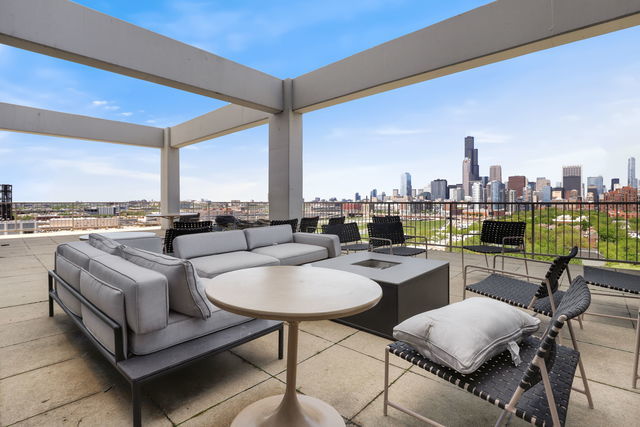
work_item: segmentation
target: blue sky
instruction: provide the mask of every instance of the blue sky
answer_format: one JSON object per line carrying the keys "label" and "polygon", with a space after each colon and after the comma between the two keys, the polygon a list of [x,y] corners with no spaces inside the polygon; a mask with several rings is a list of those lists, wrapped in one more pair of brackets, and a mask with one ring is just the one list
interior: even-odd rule
{"label": "blue sky", "polygon": [[[626,183],[626,162],[629,155],[640,159],[640,28],[633,28],[354,101],[304,115],[304,195],[307,200],[317,197],[351,198],[356,191],[366,195],[373,187],[388,192],[399,187],[401,172],[411,172],[415,188],[423,187],[433,179],[445,178],[454,183],[461,182],[463,139],[465,135],[476,135],[481,175],[487,175],[491,164],[502,164],[504,177],[522,173],[532,180],[541,175],[558,182],[563,164],[582,164],[584,176],[603,175],[606,183],[614,176]],[[279,1],[85,1],[81,4],[282,78],[293,77],[486,3],[482,1],[370,0],[307,2]],[[219,101],[68,62],[0,45],[0,101],[161,127],[174,125],[224,105]],[[159,151],[120,145],[0,132],[0,182],[13,184],[15,201],[159,199]],[[182,199],[241,200],[267,200],[267,126],[263,126],[181,149],[181,191]]]}

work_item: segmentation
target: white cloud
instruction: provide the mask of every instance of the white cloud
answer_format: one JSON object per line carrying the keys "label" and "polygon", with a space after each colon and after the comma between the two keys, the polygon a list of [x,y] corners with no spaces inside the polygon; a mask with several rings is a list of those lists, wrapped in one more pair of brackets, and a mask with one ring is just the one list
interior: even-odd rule
{"label": "white cloud", "polygon": [[120,114],[120,115],[125,117],[129,117],[133,115],[133,112],[123,112],[121,113]]}
{"label": "white cloud", "polygon": [[92,105],[97,106],[103,106],[108,104],[108,101],[104,100],[94,100],[93,102],[92,100]]}

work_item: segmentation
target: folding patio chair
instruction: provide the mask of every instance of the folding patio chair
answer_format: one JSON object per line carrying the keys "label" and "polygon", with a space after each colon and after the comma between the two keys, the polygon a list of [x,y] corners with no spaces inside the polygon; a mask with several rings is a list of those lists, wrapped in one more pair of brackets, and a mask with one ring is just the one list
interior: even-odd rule
{"label": "folding patio chair", "polygon": [[320,216],[317,216],[313,217],[305,217],[301,218],[299,229],[300,232],[306,232],[315,233],[318,227],[319,217]]}
{"label": "folding patio chair", "polygon": [[[480,236],[480,244],[476,245],[462,245],[461,250],[461,255],[462,265],[464,268],[464,256],[465,250],[484,254],[487,267],[489,267],[488,255],[492,255],[510,253],[525,253],[525,240],[526,222],[524,222],[485,220],[482,224],[482,228],[480,233],[466,233],[462,235],[464,240],[464,236]],[[525,267],[528,274],[528,266],[525,260]]]}
{"label": "folding patio chair", "polygon": [[[402,222],[382,222],[380,223],[368,223],[369,241],[370,251],[378,253],[382,253],[391,255],[408,256],[412,256],[424,253],[427,258],[427,247],[428,243],[426,237],[411,235],[405,235]],[[424,239],[425,249],[407,246],[406,245],[408,241],[414,241],[420,239]]]}
{"label": "folding patio chair", "polygon": [[[503,424],[513,415],[537,426],[563,426],[565,421],[572,389],[586,395],[589,407],[594,408],[587,380],[585,376],[576,341],[571,333],[574,348],[565,347],[556,343],[556,339],[561,329],[565,324],[572,330],[570,320],[583,314],[590,305],[590,292],[583,278],[579,276],[574,280],[557,308],[549,326],[541,339],[531,336],[524,338],[520,344],[520,356],[522,363],[515,367],[508,350],[485,362],[476,372],[464,375],[451,368],[440,365],[423,356],[411,346],[401,341],[394,342],[386,347],[385,356],[385,378],[383,400],[383,409],[385,417],[390,406],[433,425],[441,425],[428,418],[389,400],[389,353],[397,356],[428,372],[445,380],[502,409],[503,410],[497,421],[496,426]],[[579,389],[572,386],[577,367],[581,369],[581,378],[584,389]]]}
{"label": "folding patio chair", "polygon": [[348,253],[352,251],[361,251],[369,249],[369,243],[363,243],[359,231],[357,223],[356,222],[343,224],[327,225],[323,225],[323,234],[333,234],[338,236],[341,244],[341,250]]}

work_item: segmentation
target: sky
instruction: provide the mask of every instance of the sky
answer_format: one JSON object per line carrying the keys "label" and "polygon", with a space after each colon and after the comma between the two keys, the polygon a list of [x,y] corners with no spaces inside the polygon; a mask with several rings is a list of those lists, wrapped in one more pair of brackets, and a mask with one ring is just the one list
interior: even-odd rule
{"label": "sky", "polygon": [[[584,177],[602,175],[607,183],[616,176],[626,183],[627,157],[634,156],[640,161],[640,26],[558,47],[304,114],[304,199],[318,198],[353,198],[356,191],[365,196],[373,188],[389,193],[400,186],[400,174],[410,172],[414,188],[425,188],[434,179],[443,178],[452,183],[461,183],[464,136],[475,135],[481,175],[489,175],[489,165],[502,164],[503,181],[510,175],[525,175],[531,181],[543,176],[560,182],[562,165],[582,164]],[[81,4],[281,78],[292,78],[374,46],[487,3],[470,0],[364,0],[308,2],[294,1],[208,1],[168,0],[162,1],[80,0]],[[0,45],[0,102],[29,106],[159,127],[172,126],[222,106],[224,102],[46,56]],[[0,183],[13,184],[14,201],[118,201],[160,198],[160,152],[155,149],[6,132],[0,132]],[[268,128],[262,126],[187,147],[181,150],[181,199],[267,201],[268,173]]]}

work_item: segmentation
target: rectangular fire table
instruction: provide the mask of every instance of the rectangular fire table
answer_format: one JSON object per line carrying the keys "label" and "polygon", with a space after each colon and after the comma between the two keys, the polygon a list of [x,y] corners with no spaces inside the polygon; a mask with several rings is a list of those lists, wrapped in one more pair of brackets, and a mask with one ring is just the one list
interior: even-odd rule
{"label": "rectangular fire table", "polygon": [[370,252],[358,252],[313,263],[310,266],[335,269],[359,274],[375,281],[381,286],[383,293],[381,301],[372,309],[356,315],[335,320],[391,339],[393,327],[406,319],[419,313],[444,306],[449,304],[449,263],[444,261],[381,254]]}

